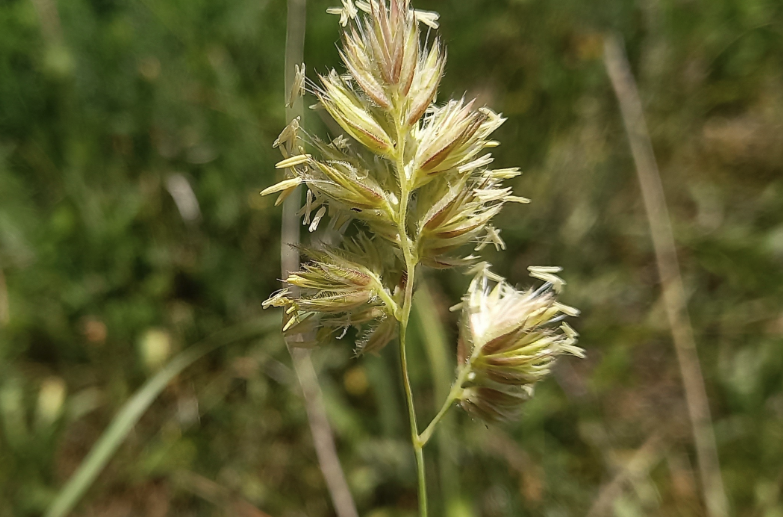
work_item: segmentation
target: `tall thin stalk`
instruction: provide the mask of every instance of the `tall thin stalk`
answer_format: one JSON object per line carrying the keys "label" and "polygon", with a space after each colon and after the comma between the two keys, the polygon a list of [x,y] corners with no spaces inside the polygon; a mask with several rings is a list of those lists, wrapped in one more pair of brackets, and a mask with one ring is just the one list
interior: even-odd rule
{"label": "tall thin stalk", "polygon": [[410,184],[405,174],[405,149],[406,133],[403,128],[402,118],[405,114],[397,114],[397,130],[396,167],[400,181],[401,199],[397,216],[397,225],[405,266],[404,276],[405,280],[405,289],[403,303],[398,317],[400,324],[400,333],[399,348],[402,377],[409,420],[411,439],[417,466],[418,487],[420,516],[426,517],[428,511],[426,483],[426,475],[423,451],[423,444],[420,442],[415,408],[407,361],[406,346],[406,339],[412,305],[417,259],[412,248],[413,244],[408,236],[407,226],[409,201],[411,193]]}
{"label": "tall thin stalk", "polygon": [[610,35],[605,38],[604,62],[620,105],[622,117],[630,144],[655,252],[656,262],[662,286],[664,304],[680,369],[695,444],[703,494],[708,513],[712,517],[727,517],[731,512],[724,488],[708,399],[687,307],[687,299],[680,270],[673,233],[662,184],[637,87],[629,66],[622,42],[618,36]]}
{"label": "tall thin stalk", "polygon": [[[448,337],[437,310],[435,300],[427,283],[420,281],[412,316],[418,330],[417,344],[425,349],[430,369],[434,395],[437,400],[446,400],[449,396],[454,368],[455,358],[451,358]],[[459,480],[458,471],[454,469],[453,463],[457,449],[454,435],[453,422],[446,420],[439,423],[438,448],[438,468],[441,491],[445,511],[450,511],[459,499]]]}
{"label": "tall thin stalk", "polygon": [[[290,339],[286,339],[292,359],[295,373],[301,387],[308,420],[318,461],[336,513],[340,517],[358,517],[358,513],[339,459],[331,427],[324,407],[323,396],[311,358],[309,350],[291,346]],[[306,0],[288,0],[285,64],[285,94],[287,99],[296,77],[295,66],[303,62],[304,47],[306,30]],[[300,260],[298,244],[300,228],[298,212],[301,206],[301,194],[298,190],[283,203],[283,214],[281,232],[281,262],[282,278],[286,278],[292,272],[299,268]],[[304,114],[302,97],[298,97],[286,111],[287,120],[302,119]]]}

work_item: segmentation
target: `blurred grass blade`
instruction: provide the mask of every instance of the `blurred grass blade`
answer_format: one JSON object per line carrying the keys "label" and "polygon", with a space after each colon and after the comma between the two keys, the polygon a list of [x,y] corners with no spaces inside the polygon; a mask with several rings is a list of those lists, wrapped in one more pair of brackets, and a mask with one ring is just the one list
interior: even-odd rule
{"label": "blurred grass blade", "polygon": [[369,355],[364,358],[364,364],[375,400],[382,431],[384,436],[388,438],[396,438],[402,435],[403,430],[401,421],[399,417],[403,410],[401,405],[400,396],[391,370],[388,365],[393,363],[395,359],[392,348],[387,346],[378,357]]}
{"label": "blurred grass blade", "polygon": [[446,333],[439,316],[434,306],[435,302],[426,283],[423,282],[416,294],[416,301],[413,308],[415,321],[420,331],[420,336],[432,370],[433,385],[436,397],[440,400],[444,400],[449,393],[454,375],[454,366],[446,351],[448,347]]}
{"label": "blurred grass blade", "polygon": [[222,346],[244,339],[256,336],[279,328],[279,317],[277,314],[223,330],[188,348],[176,356],[162,369],[145,383],[121,409],[74,474],[60,491],[43,517],[64,517],[72,510],[103,469],[140,418],[171,380],[186,368],[210,352]]}

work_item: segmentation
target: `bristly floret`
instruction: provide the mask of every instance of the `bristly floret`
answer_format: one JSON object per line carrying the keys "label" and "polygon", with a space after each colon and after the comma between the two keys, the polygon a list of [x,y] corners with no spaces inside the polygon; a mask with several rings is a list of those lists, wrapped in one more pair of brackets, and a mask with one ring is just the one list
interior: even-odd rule
{"label": "bristly floret", "polygon": [[398,241],[398,234],[394,219],[394,211],[398,202],[389,173],[378,174],[382,170],[379,163],[369,163],[350,149],[347,139],[340,137],[328,144],[315,137],[304,134],[309,144],[319,152],[320,160],[309,154],[300,154],[277,163],[278,168],[288,167],[290,177],[262,191],[263,195],[294,188],[304,182],[308,187],[307,202],[301,213],[304,217],[304,224],[309,225],[311,232],[316,230],[321,219],[326,215],[328,206],[334,229],[341,230],[351,219],[357,219],[365,223],[374,234],[392,242]]}
{"label": "bristly floret", "polygon": [[328,334],[340,328],[381,323],[389,317],[394,318],[397,308],[391,292],[384,286],[385,260],[378,251],[377,245],[360,233],[356,238],[346,240],[342,248],[324,247],[319,249],[303,248],[304,254],[311,259],[297,272],[290,274],[284,281],[289,286],[274,294],[263,303],[264,309],[271,306],[284,308],[288,319],[282,331],[290,335],[317,331],[317,340],[322,340]]}
{"label": "bristly floret", "polygon": [[[567,316],[578,316],[577,310],[559,303],[553,284],[548,283],[536,290],[517,291],[500,277],[490,272],[486,264],[481,264],[461,305],[462,309],[460,340],[468,355],[464,360],[469,370],[461,399],[464,408],[476,416],[488,421],[502,421],[512,419],[518,414],[522,403],[532,395],[534,385],[548,374],[557,357],[566,354],[583,357],[583,350],[576,346],[577,334],[571,327],[561,321]],[[544,272],[560,286],[564,283],[553,274],[560,268],[531,268],[532,277]]]}
{"label": "bristly floret", "polygon": [[424,265],[437,268],[447,268],[471,263],[473,256],[463,257],[453,254],[471,242],[478,251],[490,243],[503,250],[505,245],[499,235],[499,231],[490,224],[491,219],[499,213],[506,202],[528,203],[527,199],[513,196],[509,187],[502,187],[502,180],[520,174],[517,169],[499,169],[495,170],[483,170],[480,175],[469,176],[458,171],[448,173],[422,188],[419,195],[419,205],[416,215],[420,259]]}
{"label": "bristly floret", "polygon": [[371,102],[385,110],[402,114],[402,120],[408,128],[418,121],[435,98],[443,73],[445,61],[439,42],[433,43],[427,51],[420,46],[419,22],[437,28],[437,13],[411,10],[408,0],[390,0],[388,7],[386,0],[370,0],[355,4],[370,16],[362,20],[357,18],[351,2],[344,2],[344,7],[339,10],[342,18],[351,18],[356,20],[355,24],[344,32],[341,56],[349,73]]}
{"label": "bristly floret", "polygon": [[455,169],[462,174],[468,174],[489,164],[492,160],[490,154],[478,156],[484,149],[497,146],[498,142],[489,140],[489,136],[506,121],[503,117],[487,108],[473,109],[474,101],[467,102],[452,100],[442,107],[433,108],[430,115],[425,118],[422,126],[416,135],[418,144],[413,168],[417,177],[416,185],[421,186],[429,182],[437,174]]}
{"label": "bristly floret", "polygon": [[332,70],[327,76],[321,76],[322,87],[314,91],[321,104],[343,130],[373,153],[385,157],[391,157],[396,144],[389,135],[390,129],[384,112],[374,106],[360,93],[354,90],[345,79]]}

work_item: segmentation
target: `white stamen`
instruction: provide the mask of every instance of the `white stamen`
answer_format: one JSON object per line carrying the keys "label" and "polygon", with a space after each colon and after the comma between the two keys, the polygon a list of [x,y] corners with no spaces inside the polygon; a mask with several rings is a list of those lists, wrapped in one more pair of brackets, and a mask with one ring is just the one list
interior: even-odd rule
{"label": "white stamen", "polygon": [[261,192],[262,197],[263,196],[281,191],[287,190],[297,186],[302,183],[302,179],[297,177],[285,180],[278,183],[267,188]]}
{"label": "white stamen", "polygon": [[280,134],[273,144],[273,148],[276,148],[280,146],[294,141],[300,128],[300,117],[296,117],[288,124]]}
{"label": "white stamen", "polygon": [[304,208],[304,216],[303,225],[307,225],[310,224],[310,217],[312,209],[313,194],[311,190],[308,189],[306,199],[306,204]]}
{"label": "white stamen", "polygon": [[326,213],[326,207],[322,206],[317,212],[313,219],[312,223],[309,228],[309,232],[314,232],[317,228],[321,220]]}
{"label": "white stamen", "polygon": [[424,24],[433,29],[438,29],[439,25],[438,21],[439,16],[438,12],[418,10],[414,10],[414,14],[416,18],[419,22]]}
{"label": "white stamen", "polygon": [[557,267],[536,267],[532,266],[528,268],[531,277],[539,279],[545,282],[551,283],[553,288],[556,292],[560,292],[566,283],[565,281],[553,273],[561,271],[561,268]]}
{"label": "white stamen", "polygon": [[532,273],[557,273],[562,271],[562,268],[557,266],[529,266],[528,271]]}
{"label": "white stamen", "polygon": [[577,309],[558,302],[553,303],[553,307],[557,308],[562,313],[572,317],[577,317],[580,315],[580,311]]}
{"label": "white stamen", "polygon": [[305,79],[305,64],[302,62],[301,67],[298,65],[294,65],[295,74],[288,100],[286,107],[292,107],[298,98],[302,97],[304,93]]}
{"label": "white stamen", "polygon": [[465,164],[457,168],[459,173],[463,174],[487,165],[493,162],[494,160],[490,154],[487,154],[471,162]]}
{"label": "white stamen", "polygon": [[571,326],[564,322],[560,326],[561,329],[566,336],[573,339],[577,338],[579,335]]}
{"label": "white stamen", "polygon": [[303,164],[308,162],[312,158],[310,154],[300,154],[288,158],[277,163],[275,166],[277,169],[281,169],[288,168]]}
{"label": "white stamen", "polygon": [[519,168],[507,168],[503,169],[496,169],[489,172],[493,178],[504,179],[511,179],[518,176],[522,174]]}

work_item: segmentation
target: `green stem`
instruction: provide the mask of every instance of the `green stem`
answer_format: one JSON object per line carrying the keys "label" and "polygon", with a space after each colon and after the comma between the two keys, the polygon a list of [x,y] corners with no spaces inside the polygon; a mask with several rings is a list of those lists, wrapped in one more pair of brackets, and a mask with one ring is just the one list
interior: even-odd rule
{"label": "green stem", "polygon": [[397,304],[389,293],[385,290],[379,280],[378,285],[380,286],[377,290],[379,296],[386,306],[389,311],[396,316],[400,310]]}
{"label": "green stem", "polygon": [[[417,465],[418,491],[420,514],[421,517],[427,517],[427,499],[425,469],[423,450],[423,443],[419,440],[418,429],[412,391],[407,364],[406,349],[406,338],[408,318],[404,316],[401,322],[400,343],[400,357],[404,389],[409,418],[411,438]],[[405,304],[409,308],[411,304]]]}
{"label": "green stem", "polygon": [[411,192],[410,183],[405,171],[405,146],[406,132],[399,116],[396,128],[397,132],[396,166],[400,184],[401,197],[397,219],[400,247],[404,257],[406,272],[406,278],[404,299],[398,318],[400,325],[400,358],[403,384],[409,419],[411,438],[417,465],[419,508],[421,517],[427,517],[427,498],[425,468],[423,450],[423,445],[420,441],[410,378],[407,364],[406,343],[407,330],[410,318],[417,261],[414,252],[414,247],[407,233],[407,221],[409,200]]}
{"label": "green stem", "polygon": [[450,391],[450,392],[440,410],[427,427],[419,436],[419,441],[422,447],[429,441],[437,425],[452,406],[454,402],[460,399],[463,391],[462,387],[470,371],[469,364],[462,367],[458,376]]}

